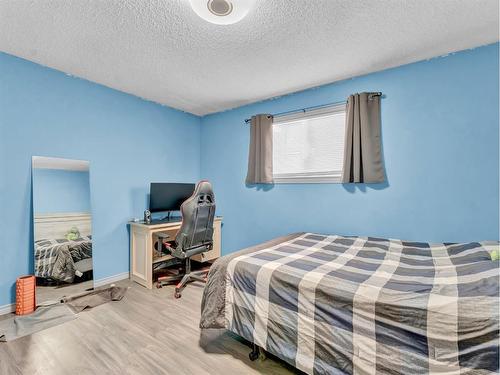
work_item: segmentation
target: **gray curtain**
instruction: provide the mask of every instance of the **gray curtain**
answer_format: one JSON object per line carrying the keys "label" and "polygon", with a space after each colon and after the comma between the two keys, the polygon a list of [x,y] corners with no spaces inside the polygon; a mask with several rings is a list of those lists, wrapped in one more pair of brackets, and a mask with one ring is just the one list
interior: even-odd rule
{"label": "gray curtain", "polygon": [[268,114],[260,114],[251,117],[251,130],[248,165],[248,171],[246,179],[246,184],[269,184],[273,183],[273,148],[272,125],[272,116]]}
{"label": "gray curtain", "polygon": [[380,99],[379,93],[362,93],[350,95],[347,102],[346,127],[344,158],[344,166],[342,178],[342,183],[379,183],[385,181],[385,177],[381,151]]}

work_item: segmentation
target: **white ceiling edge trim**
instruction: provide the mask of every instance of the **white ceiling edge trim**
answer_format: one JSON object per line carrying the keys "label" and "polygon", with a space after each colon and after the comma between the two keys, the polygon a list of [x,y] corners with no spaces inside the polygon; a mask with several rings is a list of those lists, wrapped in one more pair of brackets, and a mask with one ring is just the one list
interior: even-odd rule
{"label": "white ceiling edge trim", "polygon": [[89,171],[89,161],[84,160],[66,159],[53,157],[33,156],[32,159],[32,167],[35,169],[55,169],[59,170],[84,171]]}

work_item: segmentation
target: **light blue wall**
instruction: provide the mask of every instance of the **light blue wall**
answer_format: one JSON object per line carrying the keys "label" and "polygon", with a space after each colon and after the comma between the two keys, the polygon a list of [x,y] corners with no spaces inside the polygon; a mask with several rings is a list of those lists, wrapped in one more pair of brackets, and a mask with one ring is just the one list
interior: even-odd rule
{"label": "light blue wall", "polygon": [[133,217],[141,217],[146,205],[150,181],[194,182],[200,176],[200,118],[161,106],[82,80],[73,78],[59,72],[4,54],[0,54],[0,306],[14,300],[14,283],[17,276],[32,272],[31,157],[35,155],[89,160],[91,167],[90,180],[93,223],[95,278],[99,279],[129,271],[129,251],[127,221]]}
{"label": "light blue wall", "polygon": [[[201,176],[213,181],[217,196],[218,214],[224,215],[223,252],[227,253],[289,232],[302,231],[380,236],[429,241],[467,241],[499,238],[499,191],[498,44],[348,80],[201,118],[167,108],[4,54],[0,54],[0,235],[0,306],[13,301],[15,277],[32,271],[31,156],[37,155],[89,160],[91,165],[90,183],[95,253],[95,278],[99,279],[129,270],[127,220],[141,215],[147,204],[148,185],[152,181],[193,182]],[[339,184],[277,185],[270,189],[247,188],[244,183],[246,171],[249,130],[242,121],[253,114],[263,112],[273,113],[342,100],[352,92],[381,91],[387,96],[382,100],[382,136],[388,183],[381,185],[343,185]],[[163,138],[166,147],[158,146]]]}
{"label": "light blue wall", "polygon": [[[227,253],[281,235],[296,231],[377,236],[426,241],[473,241],[499,238],[499,75],[498,44],[480,48],[343,81],[318,88],[208,116],[202,119],[202,176],[214,182],[218,213],[224,216],[223,237],[223,252]],[[247,188],[244,183],[247,167],[249,129],[242,121],[255,113],[274,113],[343,100],[352,92],[381,91],[387,96],[382,101],[382,137],[388,183],[381,185],[345,185],[339,184],[277,185],[270,189]]]}
{"label": "light blue wall", "polygon": [[77,171],[57,169],[32,169],[32,189],[34,213],[37,214],[56,213],[79,212],[91,212],[90,198],[89,171]]}

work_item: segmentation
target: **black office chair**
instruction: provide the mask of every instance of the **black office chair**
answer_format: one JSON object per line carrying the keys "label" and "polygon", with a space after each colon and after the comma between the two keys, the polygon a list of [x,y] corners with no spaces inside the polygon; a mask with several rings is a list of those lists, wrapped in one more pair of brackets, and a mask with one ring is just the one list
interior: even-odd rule
{"label": "black office chair", "polygon": [[[157,287],[180,280],[175,289],[175,298],[180,298],[182,291],[188,282],[193,281],[199,281],[206,282],[208,270],[191,272],[191,257],[198,254],[211,250],[213,245],[213,224],[216,208],[214,195],[211,184],[207,181],[201,181],[197,184],[192,196],[185,201],[181,206],[182,223],[180,228],[175,237],[175,247],[166,246],[166,250],[174,257],[184,261],[184,272],[179,275],[162,277],[158,278]],[[170,236],[166,233],[157,233],[159,244],[164,243]]]}

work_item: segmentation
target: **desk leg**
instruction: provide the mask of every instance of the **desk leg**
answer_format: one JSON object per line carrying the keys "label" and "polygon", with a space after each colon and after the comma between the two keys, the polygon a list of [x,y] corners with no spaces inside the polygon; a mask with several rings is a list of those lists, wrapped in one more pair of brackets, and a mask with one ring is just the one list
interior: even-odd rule
{"label": "desk leg", "polygon": [[130,278],[134,281],[150,289],[152,288],[152,235],[147,231],[137,229],[139,228],[134,228],[131,233],[131,253],[130,268],[131,266]]}

